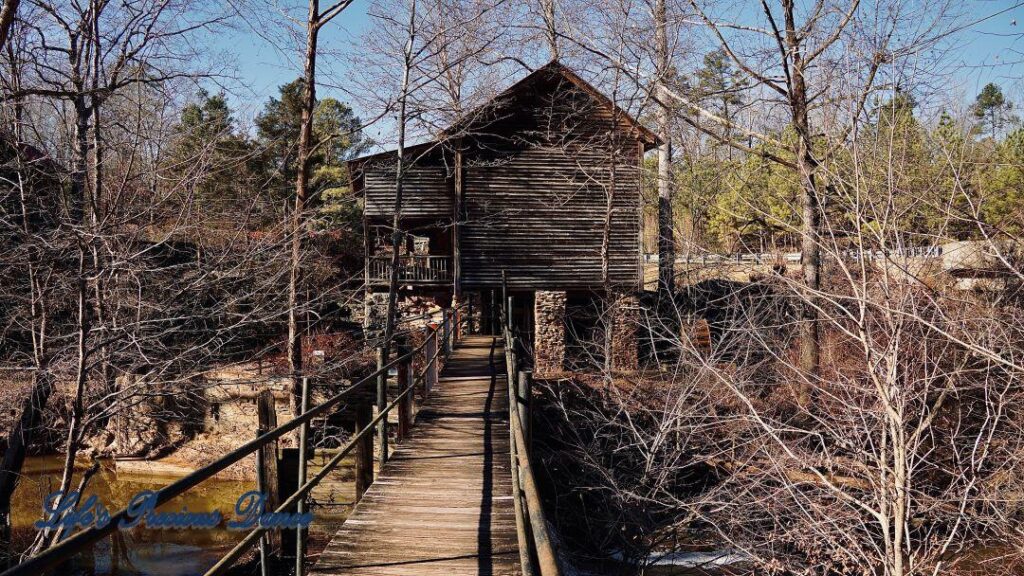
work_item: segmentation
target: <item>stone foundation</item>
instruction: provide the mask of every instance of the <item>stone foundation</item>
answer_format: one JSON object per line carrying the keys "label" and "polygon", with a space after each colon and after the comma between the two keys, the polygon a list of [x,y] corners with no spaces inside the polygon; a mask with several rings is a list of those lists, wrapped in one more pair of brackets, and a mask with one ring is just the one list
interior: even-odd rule
{"label": "stone foundation", "polygon": [[364,301],[364,329],[371,330],[382,330],[384,326],[387,312],[388,296],[388,292],[367,292]]}
{"label": "stone foundation", "polygon": [[[400,292],[397,297],[396,306],[396,316],[399,320],[413,318],[407,326],[422,326],[427,322],[423,317],[430,315],[436,316],[452,302],[451,296],[441,293],[420,293]],[[364,299],[364,311],[363,328],[369,332],[382,331],[385,326],[388,302],[388,292],[367,292]]]}
{"label": "stone foundation", "polygon": [[610,306],[612,337],[611,347],[613,363],[612,370],[626,372],[636,371],[639,367],[638,350],[638,340],[637,336],[640,317],[640,305],[638,295],[631,293],[619,293],[614,295]]}
{"label": "stone foundation", "polygon": [[535,318],[534,357],[535,362],[534,371],[536,375],[543,376],[564,371],[566,328],[566,293],[558,291],[536,291],[535,296],[534,314]]}

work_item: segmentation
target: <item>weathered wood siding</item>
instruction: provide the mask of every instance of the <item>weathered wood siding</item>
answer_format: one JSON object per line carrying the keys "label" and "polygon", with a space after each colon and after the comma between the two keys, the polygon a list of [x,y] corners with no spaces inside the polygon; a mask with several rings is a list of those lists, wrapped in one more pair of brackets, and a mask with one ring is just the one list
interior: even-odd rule
{"label": "weathered wood siding", "polygon": [[[500,286],[502,270],[507,270],[512,288],[533,289],[599,288],[603,286],[602,248],[608,199],[612,202],[609,245],[609,281],[618,288],[639,286],[640,174],[639,142],[615,127],[612,112],[565,82],[544,87],[504,105],[515,113],[500,115],[479,133],[490,132],[499,136],[477,138],[474,149],[465,151],[464,218],[460,231],[462,285],[468,289]],[[611,187],[613,170],[615,186]]]}
{"label": "weathered wood siding", "polygon": [[[531,148],[515,155],[499,165],[465,167],[465,220],[460,229],[462,283],[467,289],[501,285],[501,271],[506,269],[514,288],[601,288],[603,281],[602,248],[611,169],[601,165],[602,155],[583,151],[571,157],[562,150],[546,148]],[[636,286],[638,279],[639,200],[638,169],[635,163],[617,165],[609,248],[609,277],[612,284]],[[578,161],[591,163],[585,168],[577,167]]]}
{"label": "weathered wood siding", "polygon": [[[507,271],[513,289],[601,289],[605,284],[603,244],[609,200],[612,204],[608,250],[608,282],[615,288],[633,289],[640,286],[641,154],[650,141],[624,113],[556,69],[540,71],[473,114],[471,118],[452,128],[444,145],[420,156],[405,183],[403,214],[408,218],[435,218],[439,226],[456,218],[458,269],[461,286],[469,290],[501,287],[503,271]],[[382,156],[364,164],[363,177],[367,219],[381,221],[392,212],[394,193],[394,156]],[[461,198],[456,199],[455,160],[461,158]]]}
{"label": "weathered wood siding", "polygon": [[[454,209],[454,198],[447,167],[432,165],[414,165],[409,168],[404,177],[402,212],[404,216],[412,218],[427,217],[452,217]],[[390,216],[394,210],[395,188],[395,166],[393,162],[380,161],[364,166],[365,216],[370,217]]]}

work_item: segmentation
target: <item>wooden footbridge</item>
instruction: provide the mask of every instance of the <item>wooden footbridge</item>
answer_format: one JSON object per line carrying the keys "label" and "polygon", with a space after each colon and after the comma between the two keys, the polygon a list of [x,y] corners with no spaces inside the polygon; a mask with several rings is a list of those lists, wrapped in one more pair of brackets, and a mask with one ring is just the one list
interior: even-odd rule
{"label": "wooden footbridge", "polygon": [[443,371],[437,389],[420,409],[411,439],[399,446],[339,532],[324,551],[310,573],[318,575],[374,575],[409,574],[426,575],[485,574],[504,575],[521,574],[510,463],[508,393],[502,343],[491,337],[473,336],[457,347]]}
{"label": "wooden footbridge", "polygon": [[[164,504],[251,454],[275,455],[277,441],[286,434],[299,432],[298,487],[290,495],[280,494],[267,507],[272,512],[304,512],[309,494],[349,455],[355,455],[357,503],[350,516],[315,560],[307,553],[305,533],[299,529],[289,565],[273,555],[272,544],[279,540],[270,528],[261,526],[251,531],[203,576],[246,573],[244,563],[258,551],[251,573],[263,575],[509,575],[558,575],[560,571],[533,477],[527,448],[529,433],[529,373],[519,370],[518,345],[507,322],[503,322],[503,337],[478,336],[459,337],[457,312],[445,309],[442,321],[427,328],[423,342],[411,350],[380,354],[376,371],[308,410],[304,399],[301,416],[271,429],[201,469],[155,492],[157,504]],[[129,513],[121,509],[104,525],[86,529],[8,570],[0,576],[34,576],[54,573],[65,560],[105,539]],[[342,448],[309,479],[305,443],[310,426],[344,409],[355,409],[356,429]],[[366,395],[376,387],[376,414],[358,409]],[[390,429],[389,418],[398,425],[395,435]]]}

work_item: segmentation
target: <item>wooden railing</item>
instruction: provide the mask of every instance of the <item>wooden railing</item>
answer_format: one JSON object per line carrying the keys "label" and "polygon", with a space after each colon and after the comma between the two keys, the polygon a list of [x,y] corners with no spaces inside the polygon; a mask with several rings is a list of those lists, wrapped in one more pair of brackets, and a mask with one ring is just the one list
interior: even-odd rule
{"label": "wooden railing", "polygon": [[[405,440],[411,428],[417,382],[421,384],[425,394],[437,381],[441,360],[448,358],[459,332],[452,328],[458,317],[453,309],[444,309],[441,325],[426,328],[426,339],[412,350],[399,350],[390,361],[379,352],[377,370],[318,405],[303,411],[298,417],[262,433],[256,438],[229,452],[213,462],[155,492],[156,506],[165,504],[247,456],[272,445],[286,434],[302,427],[300,439],[307,439],[310,421],[326,416],[331,409],[343,409],[355,393],[372,384],[376,384],[378,413],[374,418],[356,425],[358,429],[336,455],[311,479],[306,479],[305,444],[299,447],[298,489],[286,498],[273,512],[282,513],[292,510],[302,511],[309,493],[352,452],[356,450],[357,499],[361,495],[359,478],[368,477],[372,482],[373,466],[372,438],[376,435],[379,445],[379,461],[382,466],[388,460],[388,414],[398,406],[398,440]],[[87,529],[3,572],[0,576],[38,576],[52,572],[73,555],[91,547],[117,529],[121,521],[129,518],[128,509],[123,509],[111,516],[106,525]],[[218,576],[229,570],[252,548],[262,541],[269,528],[259,526],[250,532],[203,576]],[[388,374],[393,367],[397,368],[398,394],[389,401],[387,392]],[[304,538],[298,537],[295,575],[301,576],[304,572]],[[416,355],[422,355],[422,369],[416,374],[413,368]],[[304,381],[303,408],[308,401],[308,382]],[[267,562],[261,564],[262,574],[268,574]],[[371,446],[365,449],[368,440]]]}
{"label": "wooden railing", "polygon": [[[452,281],[452,257],[448,256],[420,255],[399,256],[398,279],[400,283],[409,284],[438,284]],[[386,284],[390,282],[392,267],[392,256],[388,255],[369,256],[366,263],[368,282],[372,284]]]}
{"label": "wooden railing", "polygon": [[519,347],[519,340],[511,320],[512,297],[508,295],[506,275],[503,271],[503,300],[501,310],[501,321],[505,350],[509,400],[510,448],[514,506],[517,528],[518,541],[523,574],[527,576],[560,576],[559,558],[548,530],[541,500],[532,469],[529,451],[532,433],[531,401],[532,397],[532,372],[522,368]]}

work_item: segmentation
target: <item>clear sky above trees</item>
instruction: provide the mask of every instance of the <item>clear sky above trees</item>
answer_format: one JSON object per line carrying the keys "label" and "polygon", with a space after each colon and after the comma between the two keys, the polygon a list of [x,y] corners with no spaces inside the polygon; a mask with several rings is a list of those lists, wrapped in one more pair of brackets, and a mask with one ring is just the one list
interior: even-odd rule
{"label": "clear sky above trees", "polygon": [[[985,84],[992,82],[999,84],[1009,100],[1024,101],[1024,20],[1024,3],[1004,0],[970,0],[964,11],[968,16],[965,24],[996,14],[988,19],[971,26],[956,50],[951,51],[951,67],[957,68],[955,82],[945,87],[962,98],[965,106],[969,106]],[[214,46],[236,60],[238,78],[224,80],[232,106],[242,118],[253,118],[268,98],[278,93],[278,87],[293,80],[300,67],[301,45],[282,34],[272,38],[263,31],[258,35],[243,26],[231,34],[219,34],[211,40]],[[343,88],[352,58],[358,49],[359,37],[372,25],[368,0],[356,0],[333,25],[323,29],[320,35],[321,53],[319,57],[318,94],[320,98],[332,97],[344,102],[352,101]],[[378,142],[387,142],[392,123],[384,120],[368,128],[366,135]],[[288,25],[287,19],[279,12],[269,14],[264,18],[282,28]],[[297,9],[301,21],[305,3],[286,2],[281,5]],[[353,103],[354,112],[363,119],[372,116]]]}

